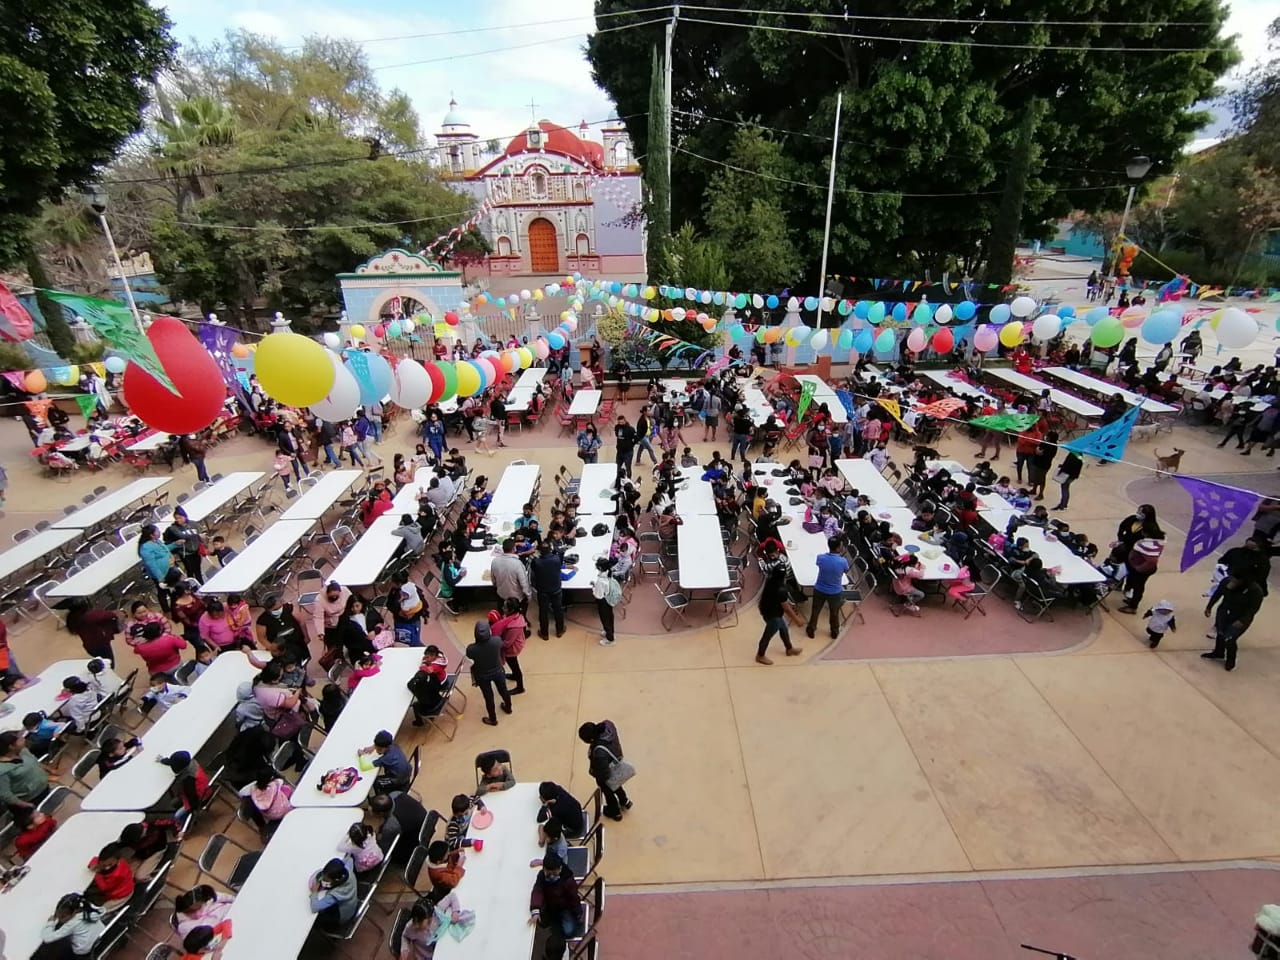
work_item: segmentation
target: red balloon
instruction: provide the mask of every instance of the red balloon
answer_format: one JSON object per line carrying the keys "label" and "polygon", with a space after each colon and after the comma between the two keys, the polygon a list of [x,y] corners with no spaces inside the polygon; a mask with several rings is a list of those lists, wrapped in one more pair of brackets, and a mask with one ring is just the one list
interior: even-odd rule
{"label": "red balloon", "polygon": [[941,328],[933,335],[931,343],[934,351],[938,353],[948,353],[954,348],[954,337],[951,331],[946,328]]}
{"label": "red balloon", "polygon": [[159,317],[154,320],[147,333],[163,367],[177,391],[176,395],[133,362],[128,363],[124,376],[124,400],[134,414],[150,427],[172,434],[194,433],[207,427],[217,418],[228,392],[221,371],[213,358],[182,321],[172,317]]}
{"label": "red balloon", "polygon": [[432,392],[428,403],[433,403],[438,402],[445,392],[446,382],[444,375],[439,366],[434,362],[429,361],[423,364],[432,384]]}
{"label": "red balloon", "polygon": [[385,325],[380,323],[374,326],[373,331],[374,336],[380,339],[385,337]]}
{"label": "red balloon", "polygon": [[452,326],[456,326],[459,322],[459,317],[454,311],[448,311],[444,314],[446,323]]}

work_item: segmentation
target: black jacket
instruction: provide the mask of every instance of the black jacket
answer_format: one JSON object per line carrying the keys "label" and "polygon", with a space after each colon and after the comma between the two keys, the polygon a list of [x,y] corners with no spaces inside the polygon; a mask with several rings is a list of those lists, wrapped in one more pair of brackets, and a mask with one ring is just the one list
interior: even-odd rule
{"label": "black jacket", "polygon": [[620,452],[633,450],[637,442],[637,432],[635,428],[629,424],[615,426],[614,433],[617,446]]}
{"label": "black jacket", "polygon": [[478,679],[501,677],[505,671],[505,663],[501,650],[501,641],[492,637],[490,627],[487,621],[480,621],[475,626],[474,631],[475,641],[466,648],[465,654],[473,663],[472,673]]}
{"label": "black jacket", "polygon": [[1068,452],[1066,456],[1059,465],[1059,470],[1068,477],[1073,480],[1078,478],[1080,474],[1083,462],[1080,456],[1074,452]]}
{"label": "black jacket", "polygon": [[609,720],[604,720],[599,723],[600,731],[588,748],[589,768],[591,775],[599,781],[607,777],[612,763],[616,760],[621,760],[624,756],[616,726]]}
{"label": "black jacket", "polygon": [[561,567],[562,563],[560,555],[553,551],[549,554],[545,555],[540,554],[530,562],[530,577],[534,590],[539,593],[552,593],[560,591],[562,586],[561,575]]}

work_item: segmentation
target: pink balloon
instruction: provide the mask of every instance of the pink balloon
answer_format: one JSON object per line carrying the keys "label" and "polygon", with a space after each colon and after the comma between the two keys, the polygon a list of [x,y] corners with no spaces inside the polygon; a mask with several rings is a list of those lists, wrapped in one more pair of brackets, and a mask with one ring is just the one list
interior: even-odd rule
{"label": "pink balloon", "polygon": [[497,382],[498,374],[493,362],[490,358],[481,356],[472,361],[484,372],[486,389],[493,386]]}
{"label": "pink balloon", "polygon": [[974,348],[982,352],[985,352],[995,348],[998,342],[998,334],[990,327],[986,325],[982,325],[976,331],[974,337]]}
{"label": "pink balloon", "polygon": [[1128,329],[1133,329],[1141,326],[1148,317],[1144,309],[1140,307],[1130,307],[1121,314],[1121,320],[1122,326]]}
{"label": "pink balloon", "polygon": [[535,340],[533,345],[534,351],[538,358],[544,360],[549,356],[550,349],[547,342],[544,338],[540,337]]}
{"label": "pink balloon", "polygon": [[913,352],[920,352],[924,347],[926,342],[923,328],[917,327],[911,330],[907,338],[906,343],[907,348]]}
{"label": "pink balloon", "polygon": [[380,339],[385,337],[385,325],[382,324],[378,324],[374,326],[372,331],[375,337]]}

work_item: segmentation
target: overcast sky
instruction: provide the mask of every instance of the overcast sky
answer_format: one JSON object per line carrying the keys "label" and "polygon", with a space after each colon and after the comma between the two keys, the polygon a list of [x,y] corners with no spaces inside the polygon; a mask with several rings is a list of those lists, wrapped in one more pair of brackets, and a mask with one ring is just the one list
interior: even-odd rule
{"label": "overcast sky", "polygon": [[[572,126],[584,119],[593,124],[606,119],[613,108],[607,96],[593,84],[582,50],[587,33],[594,28],[592,0],[382,0],[377,5],[358,0],[163,0],[180,41],[217,39],[228,29],[246,29],[294,45],[307,35],[318,34],[361,40],[384,87],[400,87],[412,97],[427,133],[435,133],[452,94],[481,140],[510,138],[529,124],[532,114]],[[1277,0],[1238,0],[1232,3],[1228,31],[1236,34],[1246,65],[1258,62],[1266,53],[1266,26],[1280,11]]]}

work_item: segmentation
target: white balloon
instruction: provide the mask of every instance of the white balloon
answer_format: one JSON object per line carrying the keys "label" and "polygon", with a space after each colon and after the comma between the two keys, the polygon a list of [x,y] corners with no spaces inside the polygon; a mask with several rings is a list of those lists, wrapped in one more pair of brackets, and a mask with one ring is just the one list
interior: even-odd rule
{"label": "white balloon", "polygon": [[815,332],[810,342],[810,347],[816,351],[824,349],[827,345],[829,340],[829,335],[828,331],[824,329],[820,329]]}
{"label": "white balloon", "polygon": [[425,405],[430,398],[433,390],[431,378],[421,364],[410,358],[404,358],[394,368],[390,394],[393,403],[406,409],[416,409]]}
{"label": "white balloon", "polygon": [[1061,328],[1061,318],[1053,314],[1043,314],[1033,322],[1032,329],[1033,338],[1038,341],[1047,341],[1053,339],[1059,332]]}
{"label": "white balloon", "polygon": [[786,306],[787,311],[798,311],[800,308],[800,300],[793,296],[788,299]]}
{"label": "white balloon", "polygon": [[765,299],[762,295],[757,293],[752,296],[752,305],[757,309],[763,308],[765,303]]}
{"label": "white balloon", "polygon": [[530,300],[532,297],[532,292],[528,289],[522,289],[519,294],[521,300]]}
{"label": "white balloon", "polygon": [[330,358],[333,363],[335,376],[333,385],[325,398],[311,405],[311,410],[321,419],[331,423],[336,423],[351,417],[360,404],[360,392],[359,385],[355,378],[335,354],[330,354]]}
{"label": "white balloon", "polygon": [[412,334],[416,326],[415,322],[409,318],[405,318],[401,323],[402,331],[406,334]]}
{"label": "white balloon", "polygon": [[1224,310],[1215,332],[1218,342],[1226,349],[1239,349],[1249,346],[1257,339],[1259,332],[1258,323],[1247,313],[1234,306]]}
{"label": "white balloon", "polygon": [[953,310],[949,304],[943,303],[937,307],[932,318],[939,324],[944,325],[950,322],[953,317]]}
{"label": "white balloon", "polygon": [[671,310],[672,317],[678,321],[684,320],[686,315],[686,310],[682,307],[676,307]]}
{"label": "white balloon", "polygon": [[823,297],[821,301],[822,310],[825,312],[832,312],[835,308],[835,302],[833,298],[829,297]]}
{"label": "white balloon", "polygon": [[323,335],[323,341],[326,347],[332,350],[338,350],[341,345],[341,340],[338,334],[333,332],[328,332]]}
{"label": "white balloon", "polygon": [[564,322],[567,327],[572,331],[576,331],[579,325],[579,321],[576,315],[571,314]]}
{"label": "white balloon", "polygon": [[1010,311],[1013,316],[1021,318],[1029,316],[1036,309],[1036,302],[1033,298],[1026,296],[1021,296],[1014,299],[1010,305]]}
{"label": "white balloon", "polygon": [[710,304],[713,299],[713,292],[705,290],[700,293],[698,300],[703,304]]}

